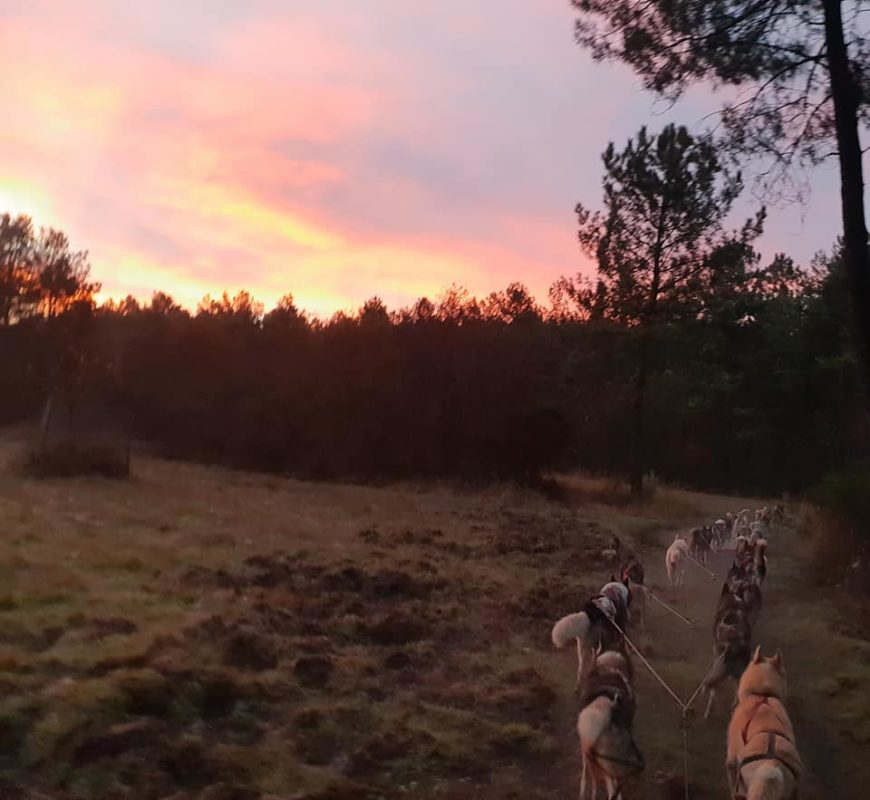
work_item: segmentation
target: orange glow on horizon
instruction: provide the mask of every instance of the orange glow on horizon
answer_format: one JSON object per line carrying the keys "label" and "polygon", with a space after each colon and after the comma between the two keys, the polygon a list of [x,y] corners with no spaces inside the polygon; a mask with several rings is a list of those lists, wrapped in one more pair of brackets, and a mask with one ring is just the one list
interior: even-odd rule
{"label": "orange glow on horizon", "polygon": [[[121,300],[129,294],[146,304],[154,291],[164,291],[192,311],[203,296],[245,289],[269,308],[284,294],[292,292],[300,308],[320,316],[357,309],[375,294],[394,309],[424,296],[434,299],[454,283],[481,297],[522,280],[543,303],[552,280],[579,267],[568,202],[562,221],[501,207],[498,194],[467,201],[461,188],[455,200],[444,193],[441,164],[434,157],[452,126],[439,131],[417,111],[421,84],[408,68],[408,54],[364,40],[320,12],[290,14],[252,8],[232,24],[212,29],[204,18],[195,31],[171,21],[181,11],[154,10],[153,21],[165,15],[164,26],[152,30],[130,9],[107,15],[99,0],[84,0],[76,11],[37,1],[14,14],[0,14],[0,44],[15,69],[0,73],[0,91],[10,100],[0,135],[0,150],[7,156],[0,184],[0,211],[28,213],[38,225],[50,225],[66,231],[74,248],[89,251],[93,279],[103,284],[99,298]],[[449,170],[465,174],[471,192],[478,191],[477,165],[443,157]],[[445,78],[450,94],[462,95],[467,76],[461,71]]]}

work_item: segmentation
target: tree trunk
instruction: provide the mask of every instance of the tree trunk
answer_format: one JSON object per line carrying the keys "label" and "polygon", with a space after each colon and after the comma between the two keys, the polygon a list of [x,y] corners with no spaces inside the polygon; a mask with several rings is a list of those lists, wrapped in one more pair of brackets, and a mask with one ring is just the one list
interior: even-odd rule
{"label": "tree trunk", "polygon": [[640,342],[638,371],[635,382],[632,415],[632,458],[630,470],[630,488],[632,496],[639,499],[643,493],[643,480],[646,469],[646,434],[645,417],[646,391],[649,373],[650,333],[647,322],[640,333],[641,338]]}
{"label": "tree trunk", "polygon": [[850,66],[843,30],[841,0],[823,0],[827,57],[829,66],[841,179],[841,194],[844,240],[844,257],[851,297],[851,322],[857,354],[859,359],[865,410],[870,384],[870,268],[864,206],[864,190],[861,149],[858,120],[860,93]]}
{"label": "tree trunk", "polygon": [[633,403],[633,429],[632,460],[630,470],[630,488],[632,496],[636,499],[641,499],[643,494],[643,480],[647,465],[646,431],[645,416],[646,392],[649,374],[651,337],[661,288],[662,259],[666,209],[666,205],[663,200],[659,210],[656,241],[653,254],[652,275],[649,298],[641,322],[639,360]]}

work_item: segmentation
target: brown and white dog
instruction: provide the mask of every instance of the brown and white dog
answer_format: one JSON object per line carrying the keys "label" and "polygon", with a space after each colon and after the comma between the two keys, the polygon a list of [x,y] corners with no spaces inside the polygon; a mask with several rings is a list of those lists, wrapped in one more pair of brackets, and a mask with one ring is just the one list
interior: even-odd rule
{"label": "brown and white dog", "polygon": [[736,706],[732,714],[728,730],[726,769],[734,800],[786,800],[796,797],[799,778],[802,771],[802,763],[797,748],[793,727],[784,704],[787,696],[786,679],[780,652],[770,658],[762,656],[759,646],[739,681]]}
{"label": "brown and white dog", "polygon": [[[631,605],[633,613],[639,618],[642,631],[645,631],[646,589],[644,582],[645,578],[643,564],[632,554],[622,564],[620,568],[619,579],[628,586],[631,594]],[[613,576],[610,580],[617,580]]]}
{"label": "brown and white dog", "polygon": [[597,799],[599,786],[603,785],[608,800],[616,800],[623,797],[622,786],[626,778],[638,773],[644,769],[644,760],[634,741],[632,730],[636,706],[631,662],[622,650],[611,649],[599,653],[584,685],[577,725],[582,761],[580,800]]}

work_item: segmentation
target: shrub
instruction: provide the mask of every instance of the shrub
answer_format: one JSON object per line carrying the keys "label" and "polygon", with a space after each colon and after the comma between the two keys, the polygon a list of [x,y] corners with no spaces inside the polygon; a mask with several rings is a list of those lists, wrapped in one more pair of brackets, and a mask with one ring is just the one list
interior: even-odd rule
{"label": "shrub", "polygon": [[870,467],[859,467],[851,470],[827,475],[810,493],[811,501],[847,528],[858,541],[870,542]]}
{"label": "shrub", "polygon": [[87,445],[66,443],[28,452],[22,466],[26,475],[38,478],[64,478],[88,475],[97,475],[110,478],[129,478],[129,460],[124,450],[103,445]]}
{"label": "shrub", "polygon": [[831,579],[840,579],[845,572],[857,578],[857,583],[870,589],[870,468],[863,466],[828,475],[807,494],[815,508],[805,518],[803,525],[808,528],[812,538],[812,561],[818,567],[817,574],[826,576]]}

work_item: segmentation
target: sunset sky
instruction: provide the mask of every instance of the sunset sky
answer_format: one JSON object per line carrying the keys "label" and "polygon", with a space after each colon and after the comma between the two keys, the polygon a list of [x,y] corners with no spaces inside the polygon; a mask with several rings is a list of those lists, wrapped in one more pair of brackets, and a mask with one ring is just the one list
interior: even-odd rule
{"label": "sunset sky", "polygon": [[[192,308],[204,294],[245,288],[268,305],[291,291],[300,306],[321,314],[354,307],[376,293],[392,307],[439,292],[454,281],[481,295],[521,279],[542,300],[556,276],[590,269],[577,250],[573,205],[600,203],[601,153],[610,138],[621,144],[645,122],[654,130],[673,120],[701,129],[718,100],[699,90],[673,110],[657,104],[625,68],[593,64],[572,39],[573,15],[568,0],[518,0],[411,2],[404,0],[69,0],[0,0],[0,89],[5,100],[0,139],[0,210],[30,213],[37,222],[67,230],[75,247],[90,250],[94,276],[103,282],[104,296],[147,298],[159,288]],[[830,248],[838,229],[838,192],[834,164],[817,172],[810,206],[773,209],[762,248],[767,254],[782,249],[804,263],[816,250]],[[747,193],[737,216],[746,216],[755,203]]]}

